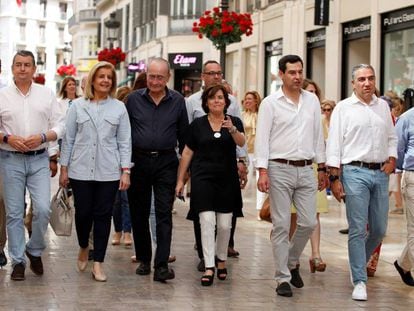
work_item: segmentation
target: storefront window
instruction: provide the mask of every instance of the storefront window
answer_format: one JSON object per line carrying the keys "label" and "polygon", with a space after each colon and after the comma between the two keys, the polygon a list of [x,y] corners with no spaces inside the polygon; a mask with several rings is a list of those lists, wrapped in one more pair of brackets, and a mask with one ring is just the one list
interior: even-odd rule
{"label": "storefront window", "polygon": [[323,94],[325,89],[325,40],[326,38],[325,29],[321,29],[307,33],[307,56],[306,77],[311,79],[316,82],[321,89]]}
{"label": "storefront window", "polygon": [[257,47],[252,47],[248,49],[246,49],[246,62],[245,66],[246,70],[245,77],[245,87],[246,91],[250,91],[253,90],[257,91]]}
{"label": "storefront window", "polygon": [[238,93],[237,86],[240,85],[240,74],[239,53],[237,52],[231,52],[233,53],[228,53],[226,56],[226,73],[225,80],[232,85],[233,89],[233,95],[237,97]]}
{"label": "storefront window", "polygon": [[266,58],[265,81],[265,97],[275,92],[282,84],[282,83],[278,76],[278,63],[283,54],[283,43],[282,39],[267,43],[265,47]]}
{"label": "storefront window", "polygon": [[414,78],[414,23],[413,18],[408,18],[414,16],[414,7],[384,14],[382,19],[383,43],[383,58],[382,67],[383,71],[382,78],[382,91],[392,90],[401,96],[405,89],[414,87],[413,76]]}

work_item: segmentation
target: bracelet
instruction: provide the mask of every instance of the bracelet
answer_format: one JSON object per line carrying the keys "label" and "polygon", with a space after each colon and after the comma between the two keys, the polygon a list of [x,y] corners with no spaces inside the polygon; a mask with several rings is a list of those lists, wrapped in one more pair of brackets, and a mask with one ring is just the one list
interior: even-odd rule
{"label": "bracelet", "polygon": [[130,175],[131,173],[130,169],[126,169],[121,171],[123,172],[121,173],[124,173]]}
{"label": "bracelet", "polygon": [[45,143],[47,141],[47,137],[45,133],[42,133],[41,136],[41,143]]}
{"label": "bracelet", "polygon": [[229,128],[229,133],[232,134],[236,133],[237,131],[237,130],[236,126],[233,126],[230,130]]}
{"label": "bracelet", "polygon": [[325,172],[326,174],[327,170],[326,167],[319,167],[321,168],[317,168],[317,172]]}

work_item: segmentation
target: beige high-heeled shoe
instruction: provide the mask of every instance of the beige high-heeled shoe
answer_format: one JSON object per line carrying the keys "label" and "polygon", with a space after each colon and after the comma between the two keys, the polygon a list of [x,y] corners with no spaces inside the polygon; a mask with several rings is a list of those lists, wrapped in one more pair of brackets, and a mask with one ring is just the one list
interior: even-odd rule
{"label": "beige high-heeled shoe", "polygon": [[82,272],[86,270],[88,263],[88,257],[89,249],[88,247],[86,248],[81,248],[79,249],[77,265],[79,271]]}
{"label": "beige high-heeled shoe", "polygon": [[124,232],[124,236],[123,240],[125,248],[129,248],[128,249],[132,247],[132,240],[131,233],[129,232]]}
{"label": "beige high-heeled shoe", "polygon": [[95,281],[101,282],[105,282],[107,281],[107,277],[102,269],[102,266],[100,262],[94,262],[92,272],[92,276]]}
{"label": "beige high-heeled shoe", "polygon": [[120,243],[121,238],[122,236],[122,232],[116,232],[113,234],[112,245],[119,245]]}

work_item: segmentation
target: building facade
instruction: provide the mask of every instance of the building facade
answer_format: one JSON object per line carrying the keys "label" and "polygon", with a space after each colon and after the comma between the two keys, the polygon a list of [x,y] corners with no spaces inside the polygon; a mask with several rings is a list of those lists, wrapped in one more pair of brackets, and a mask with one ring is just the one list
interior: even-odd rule
{"label": "building facade", "polygon": [[[414,3],[410,0],[320,0],[229,0],[230,11],[251,12],[254,24],[252,36],[244,37],[241,42],[227,46],[226,63],[226,80],[232,84],[236,96],[240,99],[247,90],[258,90],[264,97],[275,91],[281,83],[278,77],[278,61],[283,54],[298,54],[303,58],[306,76],[316,81],[322,88],[324,97],[338,101],[352,93],[351,78],[351,68],[358,63],[371,63],[376,69],[378,86],[381,92],[391,89],[400,94],[408,87],[413,87],[414,67]],[[199,39],[192,31],[192,25],[204,11],[220,5],[221,1],[217,0],[198,1],[194,0],[96,0],[96,6],[100,16],[97,33],[98,49],[108,46],[105,22],[113,11],[121,25],[115,45],[127,52],[127,60],[119,71],[120,81],[133,76],[145,68],[151,58],[160,56],[169,59],[172,65],[172,75],[170,86],[186,95],[198,90],[201,86],[200,77],[202,63],[210,59],[219,60],[219,53],[207,38]],[[325,25],[315,25],[315,5],[318,12],[324,11]],[[320,9],[325,4],[325,10]]]}
{"label": "building facade", "polygon": [[65,48],[68,48],[71,39],[67,29],[67,19],[72,13],[72,0],[23,0],[21,1],[0,1],[0,58],[2,61],[2,74],[0,78],[7,83],[12,80],[12,75],[11,68],[13,55],[19,50],[23,49],[32,51],[35,56],[37,64],[37,73],[45,76],[45,84],[53,89],[56,87],[55,77],[57,68],[65,62],[68,62],[68,55],[65,55]]}

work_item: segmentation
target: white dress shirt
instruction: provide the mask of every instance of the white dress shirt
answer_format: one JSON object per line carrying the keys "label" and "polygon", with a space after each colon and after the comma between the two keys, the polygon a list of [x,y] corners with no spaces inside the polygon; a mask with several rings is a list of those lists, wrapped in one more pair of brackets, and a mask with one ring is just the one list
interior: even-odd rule
{"label": "white dress shirt", "polygon": [[[47,87],[34,83],[32,83],[28,93],[25,95],[20,91],[14,83],[0,90],[0,132],[4,134],[15,135],[26,138],[30,136],[45,133],[50,130],[54,131],[59,139],[64,134],[64,119],[54,93]],[[9,144],[1,143],[0,148],[4,150],[15,151]],[[48,143],[42,143],[37,149],[47,148]]]}
{"label": "white dress shirt", "polygon": [[294,103],[284,95],[282,87],[276,92],[266,97],[262,102],[259,109],[256,131],[255,150],[255,168],[267,168],[269,159],[276,159],[299,160],[312,159],[317,163],[325,163],[325,147],[321,119],[320,104],[318,98],[312,93],[302,89],[298,105]]}
{"label": "white dress shirt", "polygon": [[380,99],[373,95],[369,105],[362,103],[355,94],[338,103],[333,112],[330,122],[330,128],[327,143],[327,165],[339,168],[341,164],[347,164],[353,161],[360,161],[370,163],[378,163],[385,162],[390,157],[397,157],[397,139],[388,104],[384,100]]}

